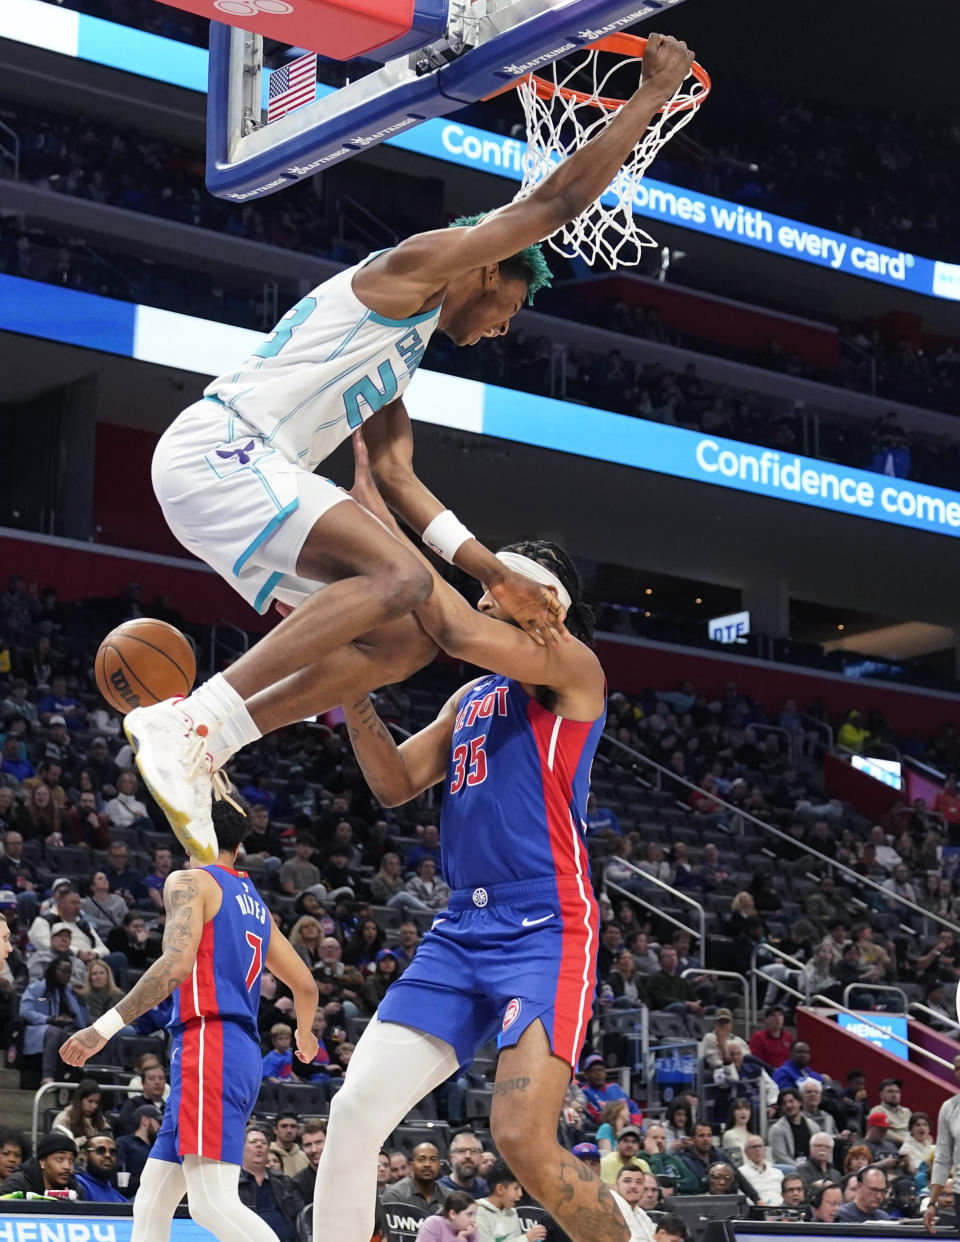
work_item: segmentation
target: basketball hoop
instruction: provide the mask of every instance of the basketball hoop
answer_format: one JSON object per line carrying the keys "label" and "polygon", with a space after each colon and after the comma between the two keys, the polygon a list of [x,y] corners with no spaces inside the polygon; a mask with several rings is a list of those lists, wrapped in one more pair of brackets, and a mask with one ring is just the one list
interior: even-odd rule
{"label": "basketball hoop", "polygon": [[[522,186],[516,197],[524,197],[561,162],[593,138],[624,105],[627,100],[608,96],[608,84],[616,74],[625,82],[633,65],[638,80],[647,39],[619,32],[604,38],[578,52],[573,67],[560,69],[555,62],[544,76],[529,74],[517,87],[526,122],[528,141]],[[691,120],[711,89],[710,75],[695,61],[687,78],[670,101],[660,110],[603,196],[549,239],[550,246],[567,258],[580,257],[592,266],[600,258],[611,268],[639,263],[643,248],[658,244],[637,223],[632,209],[641,179],[661,148]],[[608,68],[601,67],[601,57],[616,58]],[[575,58],[564,58],[565,67]],[[592,83],[592,90],[580,89]]]}

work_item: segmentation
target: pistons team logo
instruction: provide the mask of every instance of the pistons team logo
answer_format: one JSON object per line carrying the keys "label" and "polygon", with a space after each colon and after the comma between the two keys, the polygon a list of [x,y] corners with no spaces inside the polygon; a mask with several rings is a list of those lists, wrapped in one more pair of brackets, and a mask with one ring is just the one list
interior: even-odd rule
{"label": "pistons team logo", "polygon": [[504,1013],[501,1030],[503,1034],[515,1023],[519,1016],[521,1011],[521,1002],[517,997],[509,1001]]}

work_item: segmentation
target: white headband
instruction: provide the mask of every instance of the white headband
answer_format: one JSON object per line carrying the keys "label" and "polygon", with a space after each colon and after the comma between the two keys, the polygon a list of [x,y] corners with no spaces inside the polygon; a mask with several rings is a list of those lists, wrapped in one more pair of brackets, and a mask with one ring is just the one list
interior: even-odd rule
{"label": "white headband", "polygon": [[501,551],[496,554],[497,558],[508,568],[542,585],[555,588],[558,599],[566,611],[570,610],[572,603],[571,596],[557,575],[531,558],[509,551]]}

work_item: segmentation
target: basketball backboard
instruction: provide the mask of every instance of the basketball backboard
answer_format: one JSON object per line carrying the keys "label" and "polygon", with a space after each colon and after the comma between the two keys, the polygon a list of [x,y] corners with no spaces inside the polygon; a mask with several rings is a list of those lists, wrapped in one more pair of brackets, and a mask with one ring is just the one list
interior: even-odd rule
{"label": "basketball backboard", "polygon": [[314,100],[266,124],[269,75],[307,51],[330,57],[330,48],[319,35],[312,46],[265,51],[262,34],[212,22],[209,71],[207,183],[212,193],[238,203],[268,195],[432,118],[443,116],[495,93],[529,73],[617,31],[651,23],[682,0],[417,0],[409,13],[382,23],[377,36],[358,30],[356,39],[339,38],[338,52],[383,34],[390,40],[364,55],[368,71],[337,87],[317,83]]}

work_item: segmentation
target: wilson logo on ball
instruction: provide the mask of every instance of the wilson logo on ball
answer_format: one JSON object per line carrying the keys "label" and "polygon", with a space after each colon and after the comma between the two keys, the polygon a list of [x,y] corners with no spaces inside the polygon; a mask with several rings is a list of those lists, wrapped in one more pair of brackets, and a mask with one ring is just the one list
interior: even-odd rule
{"label": "wilson logo on ball", "polygon": [[120,697],[131,709],[140,706],[139,696],[133,691],[122,669],[117,669],[109,676],[110,683]]}

